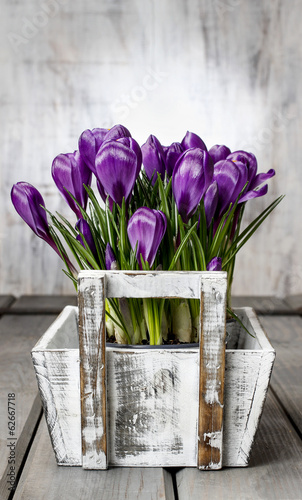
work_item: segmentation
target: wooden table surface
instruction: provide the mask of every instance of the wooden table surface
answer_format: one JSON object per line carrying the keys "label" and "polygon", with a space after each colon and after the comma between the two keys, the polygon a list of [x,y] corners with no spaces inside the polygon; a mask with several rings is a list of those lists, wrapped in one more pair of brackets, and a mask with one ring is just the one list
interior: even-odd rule
{"label": "wooden table surface", "polygon": [[[76,304],[76,297],[43,296],[25,296],[16,300],[11,296],[0,296],[0,337],[1,341],[0,360],[0,499],[29,500],[117,500],[121,499],[138,500],[160,499],[175,500],[216,499],[231,500],[302,500],[302,350],[302,295],[282,300],[271,297],[234,297],[233,305],[247,305],[255,308],[277,354],[268,396],[252,453],[250,465],[246,468],[226,468],[220,471],[199,471],[193,468],[174,469],[150,468],[112,468],[107,471],[85,471],[78,467],[60,467],[56,464],[44,418],[42,414],[30,352],[36,342],[66,304]],[[9,436],[8,419],[8,394],[15,394],[16,428],[13,435]],[[10,473],[16,480],[16,489],[9,490]],[[9,459],[16,461],[9,464]]]}

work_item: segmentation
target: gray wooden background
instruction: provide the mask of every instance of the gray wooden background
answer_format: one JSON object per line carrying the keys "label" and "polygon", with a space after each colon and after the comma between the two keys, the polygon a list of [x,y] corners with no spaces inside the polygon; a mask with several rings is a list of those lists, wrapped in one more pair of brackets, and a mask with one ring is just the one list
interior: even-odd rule
{"label": "gray wooden background", "polygon": [[281,193],[287,195],[282,204],[248,244],[238,259],[234,290],[235,294],[274,294],[281,295],[302,292],[301,229],[301,98],[302,90],[301,75],[302,59],[301,28],[302,0],[286,2],[279,0],[123,0],[91,0],[87,2],[76,0],[1,0],[1,25],[1,88],[0,253],[0,293],[67,293],[73,290],[55,253],[33,234],[14,211],[10,201],[10,190],[13,183],[23,180],[33,183],[42,193],[49,209],[69,213],[53,184],[50,171],[52,160],[58,153],[76,150],[78,137],[85,128],[111,126],[117,122],[126,125],[141,145],[152,132],[166,145],[175,140],[181,140],[187,129],[198,133],[209,147],[217,143],[227,144],[233,150],[245,148],[257,155],[261,172],[275,167],[277,174],[269,183],[269,194],[264,198],[250,202],[246,214],[247,222]]}

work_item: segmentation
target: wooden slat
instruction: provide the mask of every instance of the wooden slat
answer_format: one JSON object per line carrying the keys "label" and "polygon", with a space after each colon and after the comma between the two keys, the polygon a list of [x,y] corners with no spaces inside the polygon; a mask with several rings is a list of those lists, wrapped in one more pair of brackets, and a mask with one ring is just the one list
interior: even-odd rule
{"label": "wooden slat", "polygon": [[221,499],[226,500],[243,499],[264,500],[297,500],[301,498],[302,471],[302,452],[301,441],[293,428],[290,424],[284,412],[272,394],[269,394],[254,447],[250,467],[239,469],[225,469],[216,474],[213,470],[203,474],[193,468],[182,469],[176,476],[178,495],[179,500]]}
{"label": "wooden slat", "polygon": [[8,393],[15,393],[16,415],[17,426],[15,435],[17,439],[16,444],[18,451],[18,458],[15,471],[17,474],[25,453],[38,416],[39,411],[34,403],[37,392],[37,385],[31,359],[30,351],[42,334],[56,317],[51,315],[35,316],[23,316],[3,315],[0,321],[0,341],[1,345],[0,354],[0,463],[0,477],[2,481],[0,498],[4,500],[10,495],[7,487],[5,474],[10,450],[6,445],[9,437],[7,424],[8,420]]}
{"label": "wooden slat", "polygon": [[291,310],[299,314],[300,315],[302,315],[302,294],[297,295],[287,296],[285,299],[285,303],[289,306]]}
{"label": "wooden slat", "polygon": [[105,281],[104,277],[95,278],[90,276],[79,277],[78,285],[79,299],[79,332],[80,366],[81,406],[82,446],[83,469],[106,469],[108,461],[107,456],[106,401],[106,340],[105,317]]}
{"label": "wooden slat", "polygon": [[8,311],[8,310],[15,300],[15,297],[12,295],[0,295],[0,315],[1,315]]}
{"label": "wooden slat", "polygon": [[10,309],[10,314],[59,314],[66,305],[77,305],[77,295],[68,295],[64,296],[58,295],[24,295],[17,299],[14,303]]}
{"label": "wooden slat", "polygon": [[223,398],[224,390],[225,353],[226,289],[226,280],[217,278],[212,281],[204,280],[201,284],[201,317],[199,361],[200,368],[199,373],[199,407],[198,430],[198,455],[197,464],[200,469],[218,469],[222,467]]}
{"label": "wooden slat", "polygon": [[[31,440],[35,433],[36,427],[42,415],[42,407],[39,394],[37,394],[30,411],[28,417],[16,442],[12,441],[13,446],[15,443],[15,450],[12,450],[15,457],[15,462],[7,463],[6,468],[0,481],[0,496],[1,500],[7,500],[13,490],[8,489],[12,486],[8,481],[10,479],[12,471],[11,467],[14,466],[14,476],[18,474],[22,469]],[[10,440],[7,440],[6,444],[10,444]]]}
{"label": "wooden slat", "polygon": [[106,471],[84,470],[78,467],[57,467],[55,460],[44,419],[43,419],[31,450],[13,500],[39,500],[43,499],[52,500],[73,500],[77,499],[86,500],[127,500],[174,500],[173,488],[171,475],[162,468],[113,468]]}
{"label": "wooden slat", "polygon": [[280,314],[284,315],[288,314],[292,316],[293,312],[289,306],[284,300],[274,297],[268,296],[233,296],[232,299],[232,307],[252,307],[256,312],[258,314],[280,315]]}
{"label": "wooden slat", "polygon": [[133,297],[152,298],[160,297],[198,299],[200,298],[200,279],[214,282],[219,278],[226,279],[226,272],[194,272],[190,271],[188,280],[188,273],[184,271],[180,272],[175,272],[159,271],[155,272],[151,271],[142,272],[132,271],[124,271],[122,274],[121,271],[80,271],[79,277],[87,277],[97,280],[101,275],[106,275],[106,298],[114,297],[118,298],[127,297]]}
{"label": "wooden slat", "polygon": [[301,348],[302,344],[302,318],[297,316],[293,317],[285,317],[261,316],[260,320],[270,339],[276,350],[276,360],[272,375],[271,382],[272,387],[275,393],[302,435],[302,352]]}

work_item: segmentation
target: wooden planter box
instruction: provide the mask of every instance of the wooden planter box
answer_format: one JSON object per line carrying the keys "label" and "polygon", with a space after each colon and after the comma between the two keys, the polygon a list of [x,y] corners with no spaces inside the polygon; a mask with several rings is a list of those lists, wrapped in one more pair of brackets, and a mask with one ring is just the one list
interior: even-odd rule
{"label": "wooden planter box", "polygon": [[[246,466],[263,407],[275,356],[275,352],[262,329],[252,308],[240,308],[235,311],[254,338],[248,335],[236,321],[227,327],[227,345],[225,350],[225,305],[226,273],[136,273],[104,272],[80,272],[79,281],[79,308],[67,306],[32,350],[32,356],[51,440],[58,464],[78,466],[85,468],[103,469],[109,466],[197,466],[201,469],[218,469],[224,466]],[[158,296],[195,298],[201,297],[201,321],[200,344],[169,346],[120,346],[116,344],[105,344],[104,311],[104,297],[138,297]]]}

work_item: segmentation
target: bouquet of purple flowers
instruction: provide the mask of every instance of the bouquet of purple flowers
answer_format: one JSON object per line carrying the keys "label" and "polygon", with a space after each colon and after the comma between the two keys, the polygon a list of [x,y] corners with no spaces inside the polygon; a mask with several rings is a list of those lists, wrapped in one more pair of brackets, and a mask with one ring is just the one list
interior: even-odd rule
{"label": "bouquet of purple flowers", "polygon": [[[73,226],[63,215],[50,213],[46,208],[42,196],[35,187],[25,182],[19,182],[12,187],[11,197],[16,211],[37,235],[51,245],[64,262],[67,276],[77,285],[77,269],[138,270],[168,270],[217,271],[224,270],[228,272],[228,313],[233,316],[230,300],[236,254],[281,200],[281,195],[241,232],[240,228],[246,201],[267,194],[268,184],[263,184],[275,174],[273,168],[266,173],[257,173],[257,160],[253,154],[243,151],[231,152],[227,146],[215,145],[209,150],[198,135],[188,131],[182,141],[164,147],[152,134],[141,148],[124,126],[117,125],[110,129],[85,130],[80,136],[77,152],[57,155],[52,164],[52,179],[78,220]],[[170,331],[181,342],[196,342],[199,319],[199,301],[177,299],[168,302],[163,299],[111,299],[106,301],[106,324],[108,336],[115,336],[116,342],[131,344],[149,343],[158,345],[167,339]],[[96,177],[97,193],[91,188],[92,174]]]}

